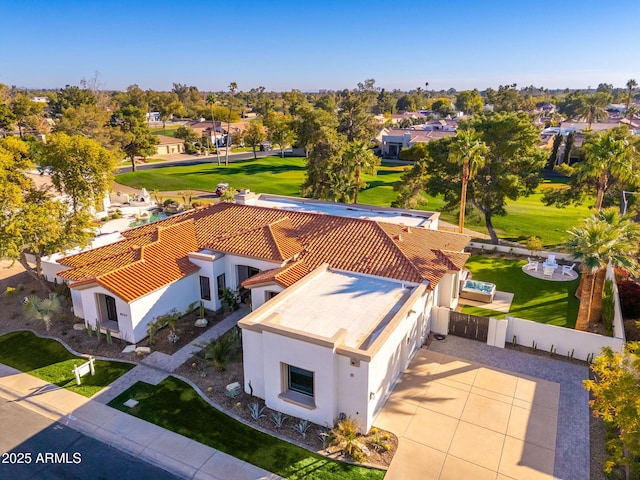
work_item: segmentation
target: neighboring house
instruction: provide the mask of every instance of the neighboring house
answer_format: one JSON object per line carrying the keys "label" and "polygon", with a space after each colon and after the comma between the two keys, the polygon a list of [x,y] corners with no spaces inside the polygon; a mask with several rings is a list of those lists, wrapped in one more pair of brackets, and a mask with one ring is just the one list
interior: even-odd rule
{"label": "neighboring house", "polygon": [[184,140],[176,138],[163,135],[157,135],[158,141],[159,139],[159,144],[156,146],[158,155],[174,154],[181,153],[185,153],[185,147]]}
{"label": "neighboring house", "polygon": [[231,132],[232,142],[233,144],[233,139],[249,128],[250,124],[249,122],[234,122],[229,125],[225,122],[217,121],[216,122],[206,121],[203,119],[193,121],[188,121],[185,125],[190,127],[200,136],[208,140],[213,144],[217,140],[220,146],[225,145],[228,133],[227,129]]}
{"label": "neighboring house", "polygon": [[455,128],[448,125],[439,128],[432,126],[426,126],[432,128],[424,129],[395,129],[393,130],[383,129],[379,137],[381,154],[385,158],[398,158],[400,151],[403,149],[409,148],[418,143],[430,142],[441,138],[455,136],[456,132]]}
{"label": "neighboring house", "polygon": [[253,312],[238,323],[243,330],[245,391],[264,399],[268,407],[330,426],[341,412],[358,419],[367,431],[386,397],[431,329],[431,310],[435,307],[451,309],[457,307],[460,276],[468,255],[463,251],[470,237],[437,230],[438,214],[434,213],[258,195],[243,190],[236,198],[237,204],[223,203],[193,210],[123,232],[123,240],[58,260],[58,278],[69,282],[75,315],[85,320],[86,325],[108,327],[117,335],[135,343],[146,337],[148,322],[174,308],[183,311],[200,300],[208,310],[218,310],[225,288],[239,289],[240,295],[251,298]]}

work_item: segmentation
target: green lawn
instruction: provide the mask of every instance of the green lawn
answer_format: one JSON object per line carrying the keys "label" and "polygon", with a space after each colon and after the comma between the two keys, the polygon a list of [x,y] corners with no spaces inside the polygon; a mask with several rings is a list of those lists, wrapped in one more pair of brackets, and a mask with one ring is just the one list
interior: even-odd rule
{"label": "green lawn", "polygon": [[155,135],[163,135],[171,137],[174,137],[175,132],[179,127],[180,125],[176,126],[174,126],[163,129],[164,128],[155,128],[151,129],[151,133]]}
{"label": "green lawn", "polygon": [[498,290],[514,293],[513,303],[508,314],[488,310],[478,307],[465,306],[462,311],[469,314],[502,318],[508,315],[529,320],[570,328],[574,328],[577,316],[579,301],[574,295],[578,285],[579,279],[568,282],[555,282],[533,278],[522,271],[522,266],[527,262],[473,255],[466,264],[467,268],[472,272],[474,280],[485,281],[496,284]]}
{"label": "green lawn", "polygon": [[[211,164],[150,170],[118,175],[116,181],[126,185],[154,190],[203,190],[214,191],[218,183],[228,183],[235,188],[248,188],[255,192],[294,196],[299,196],[305,173],[305,158],[270,156],[260,159],[235,162],[226,167]],[[562,209],[544,206],[540,200],[545,188],[562,188],[563,183],[560,179],[548,180],[531,196],[507,204],[508,216],[494,217],[493,222],[501,238],[522,241],[533,235],[540,236],[546,248],[558,248],[567,238],[567,230],[577,225],[581,219],[590,214],[589,205],[573,206]],[[389,206],[397,195],[393,188],[401,179],[403,171],[409,167],[383,165],[376,176],[363,175],[368,187],[360,192],[359,201],[368,204]],[[467,227],[486,233],[483,219],[478,215],[467,219]],[[444,204],[442,197],[427,197],[428,201],[425,210],[441,211]],[[441,212],[441,220],[457,224],[457,214],[453,212]]]}
{"label": "green lawn", "polygon": [[4,364],[58,386],[88,397],[92,396],[134,367],[135,365],[126,363],[100,360],[95,360],[95,375],[88,374],[82,377],[82,384],[78,387],[72,370],[75,365],[80,365],[88,359],[73,355],[58,342],[51,339],[41,338],[30,332],[21,331],[7,334],[0,336],[0,363]]}
{"label": "green lawn", "polygon": [[[155,386],[140,381],[109,403],[110,406],[190,438],[289,479],[322,480],[377,480],[384,478],[384,471],[362,467],[332,460],[256,430],[232,418],[209,405],[194,389],[184,382],[174,377],[169,377]],[[131,398],[139,401],[138,405],[132,409],[123,406],[124,402]]]}

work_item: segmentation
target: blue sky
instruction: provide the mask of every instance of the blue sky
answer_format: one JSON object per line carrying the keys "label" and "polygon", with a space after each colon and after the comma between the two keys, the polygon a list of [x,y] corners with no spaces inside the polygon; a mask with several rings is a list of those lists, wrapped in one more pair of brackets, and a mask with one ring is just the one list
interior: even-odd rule
{"label": "blue sky", "polygon": [[595,88],[601,81],[622,87],[630,77],[640,80],[640,55],[635,28],[640,17],[640,0],[542,2],[486,0],[352,1],[198,1],[132,0],[126,1],[0,0],[0,83],[29,87],[60,88],[67,84],[75,85],[97,72],[106,89],[123,89],[134,82],[144,89],[170,90],[173,82],[197,86],[201,90],[223,90],[234,80],[242,91],[263,85],[269,90],[304,90],[354,88],[358,82],[374,77],[377,87],[411,89],[429,83],[429,88],[483,89],[504,84],[532,85],[550,88]]}

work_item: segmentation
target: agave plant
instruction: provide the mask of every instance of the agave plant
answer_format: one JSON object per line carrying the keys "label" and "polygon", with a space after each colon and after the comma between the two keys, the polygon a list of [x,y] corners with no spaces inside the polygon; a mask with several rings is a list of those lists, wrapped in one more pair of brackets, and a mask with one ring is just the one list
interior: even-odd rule
{"label": "agave plant", "polygon": [[50,293],[49,296],[42,299],[35,295],[31,295],[25,298],[24,307],[25,314],[29,317],[34,319],[43,321],[47,330],[49,330],[51,326],[53,314],[62,311],[62,304],[59,297],[54,293]]}

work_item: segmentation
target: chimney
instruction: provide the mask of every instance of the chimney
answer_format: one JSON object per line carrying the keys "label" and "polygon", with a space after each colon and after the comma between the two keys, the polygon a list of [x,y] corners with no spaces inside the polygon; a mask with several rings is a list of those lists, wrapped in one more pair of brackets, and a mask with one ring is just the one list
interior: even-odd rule
{"label": "chimney", "polygon": [[236,204],[243,205],[250,205],[255,206],[259,197],[259,195],[250,191],[249,189],[241,189],[234,197]]}

